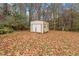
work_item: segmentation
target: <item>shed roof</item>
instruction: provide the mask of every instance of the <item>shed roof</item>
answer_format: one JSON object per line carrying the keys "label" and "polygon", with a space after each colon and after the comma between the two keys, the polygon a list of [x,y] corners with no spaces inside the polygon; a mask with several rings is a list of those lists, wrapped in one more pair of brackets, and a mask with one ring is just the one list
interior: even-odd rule
{"label": "shed roof", "polygon": [[38,22],[43,23],[41,22],[49,23],[46,21],[39,20],[35,20],[30,22]]}

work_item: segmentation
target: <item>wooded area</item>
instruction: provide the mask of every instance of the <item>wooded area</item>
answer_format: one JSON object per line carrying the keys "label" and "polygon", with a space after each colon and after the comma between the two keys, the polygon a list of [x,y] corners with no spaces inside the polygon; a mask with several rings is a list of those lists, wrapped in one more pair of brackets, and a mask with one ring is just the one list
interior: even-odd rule
{"label": "wooded area", "polygon": [[[79,29],[79,4],[73,3],[75,4],[71,3],[3,3],[1,4],[0,2],[0,55],[3,56],[3,55],[6,56],[79,56],[79,31],[78,33]],[[31,25],[36,24],[37,25],[36,23],[38,23],[39,25],[39,21],[42,26],[40,27],[40,25],[38,26],[34,27],[35,28],[35,33],[33,32],[30,31],[31,28],[29,27],[31,26],[33,29],[33,25],[32,27]],[[36,27],[39,29],[39,27],[42,33],[42,29],[44,32],[46,31],[46,33],[44,34],[36,33]],[[35,22],[32,23],[32,22],[33,20],[37,20],[37,22],[35,23]],[[44,24],[43,22],[40,22],[41,20],[45,22],[47,22]],[[43,30],[45,29],[48,29],[48,32],[46,30],[45,31]],[[47,28],[44,26],[42,25],[46,25],[47,27]],[[42,28],[43,26],[45,28],[43,29]],[[31,22],[32,24],[30,25],[30,24]],[[47,26],[46,24],[47,23]],[[49,29],[50,28],[50,31]]]}
{"label": "wooded area", "polygon": [[3,3],[1,4],[0,5],[0,33],[7,33],[19,30],[25,30],[29,29],[30,25],[30,21],[35,20],[41,20],[49,22],[49,26],[51,30],[55,30],[68,31],[79,31],[79,4],[73,3],[75,4],[71,3],[69,8],[65,8],[64,6],[64,2],[63,4],[61,3]]}

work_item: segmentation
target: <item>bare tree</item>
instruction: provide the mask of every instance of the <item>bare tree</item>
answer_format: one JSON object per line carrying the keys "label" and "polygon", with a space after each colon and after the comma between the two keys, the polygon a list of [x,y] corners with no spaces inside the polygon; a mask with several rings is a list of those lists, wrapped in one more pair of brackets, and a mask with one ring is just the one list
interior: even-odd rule
{"label": "bare tree", "polygon": [[3,15],[6,15],[8,12],[8,5],[9,4],[5,3],[3,5]]}
{"label": "bare tree", "polygon": [[19,3],[20,14],[26,15],[26,7],[24,3]]}

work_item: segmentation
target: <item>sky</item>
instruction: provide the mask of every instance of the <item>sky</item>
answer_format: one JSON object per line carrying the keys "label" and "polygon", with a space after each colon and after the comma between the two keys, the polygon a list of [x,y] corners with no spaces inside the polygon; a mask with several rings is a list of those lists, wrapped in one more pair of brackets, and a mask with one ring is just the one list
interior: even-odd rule
{"label": "sky", "polygon": [[64,8],[70,8],[72,4],[70,3],[65,3],[63,4]]}

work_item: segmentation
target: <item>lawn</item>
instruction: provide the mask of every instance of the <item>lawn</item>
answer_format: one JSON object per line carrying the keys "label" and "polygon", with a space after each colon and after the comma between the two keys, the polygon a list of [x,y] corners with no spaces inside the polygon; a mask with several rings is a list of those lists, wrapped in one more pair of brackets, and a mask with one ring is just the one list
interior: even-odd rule
{"label": "lawn", "polygon": [[26,56],[73,56],[77,55],[75,56],[79,55],[79,32],[72,32],[58,31],[50,31],[47,33],[42,34],[40,33],[34,33],[27,31],[18,31],[20,32],[16,32],[8,34],[0,35],[0,55],[5,55],[9,56],[7,55],[15,56],[13,55],[17,56],[21,55]]}

